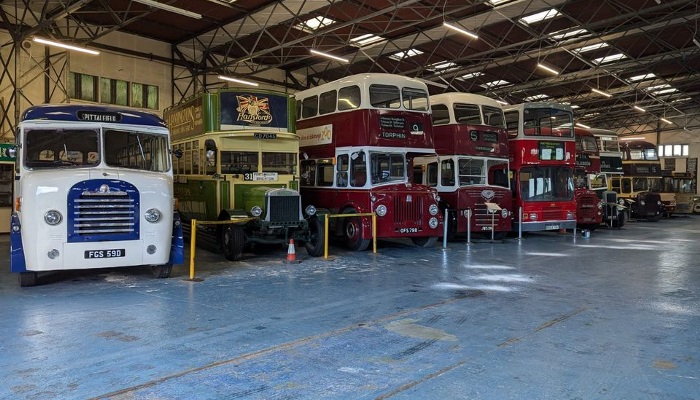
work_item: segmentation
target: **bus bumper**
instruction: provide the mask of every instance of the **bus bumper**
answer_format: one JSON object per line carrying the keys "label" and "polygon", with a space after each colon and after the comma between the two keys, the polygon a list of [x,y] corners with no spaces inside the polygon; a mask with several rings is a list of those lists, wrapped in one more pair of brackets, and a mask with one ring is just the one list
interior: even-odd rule
{"label": "bus bumper", "polygon": [[13,213],[11,218],[10,241],[10,268],[11,272],[27,272],[22,242],[21,227],[19,216],[15,213]]}
{"label": "bus bumper", "polygon": [[[540,231],[544,231],[566,229],[576,229],[576,220],[560,220],[558,221],[540,221],[526,222],[522,223],[522,231],[525,232]],[[520,228],[519,229],[520,222],[514,220],[513,225],[513,231],[517,232]]]}

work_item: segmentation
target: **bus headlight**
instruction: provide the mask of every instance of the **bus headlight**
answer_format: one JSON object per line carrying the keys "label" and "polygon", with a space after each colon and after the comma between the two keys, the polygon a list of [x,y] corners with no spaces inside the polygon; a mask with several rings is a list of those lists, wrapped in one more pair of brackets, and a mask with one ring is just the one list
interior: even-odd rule
{"label": "bus headlight", "polygon": [[661,201],[657,201],[657,205],[661,205],[663,203]]}
{"label": "bus headlight", "polygon": [[156,208],[152,208],[147,210],[144,214],[144,216],[145,220],[151,223],[155,223],[159,221],[160,220],[162,216],[161,212],[157,209]]}
{"label": "bus headlight", "polygon": [[644,200],[640,200],[640,204],[641,206],[645,206],[646,202]]}
{"label": "bus headlight", "polygon": [[509,211],[507,209],[503,208],[501,211],[501,217],[503,218],[507,218],[509,215]]}
{"label": "bus headlight", "polygon": [[376,214],[381,217],[385,216],[387,213],[387,208],[386,206],[382,204],[383,205],[378,205],[375,209]]}
{"label": "bus headlight", "polygon": [[537,219],[537,214],[535,213],[531,213],[529,217],[530,217],[530,220],[536,221]]}
{"label": "bus headlight", "polygon": [[44,218],[45,222],[50,225],[54,226],[60,224],[62,221],[62,215],[59,211],[55,210],[50,210],[45,213]]}
{"label": "bus headlight", "polygon": [[312,205],[308,205],[305,209],[306,214],[310,216],[311,216],[315,215],[317,211],[316,207]]}
{"label": "bus headlight", "polygon": [[438,214],[439,210],[438,206],[435,204],[431,204],[429,207],[429,213],[434,216]]}
{"label": "bus headlight", "polygon": [[625,200],[623,199],[619,199],[618,202],[620,205],[624,205],[625,204]]}
{"label": "bus headlight", "polygon": [[602,209],[604,204],[603,201],[599,201],[601,202],[598,202],[597,206],[600,211]]}
{"label": "bus headlight", "polygon": [[252,215],[255,217],[259,217],[262,213],[262,208],[259,206],[253,206],[250,211],[251,215]]}
{"label": "bus headlight", "polygon": [[438,219],[435,217],[431,217],[429,220],[429,224],[430,228],[434,229],[437,228],[438,224]]}
{"label": "bus headlight", "polygon": [[574,213],[570,211],[567,211],[567,219],[569,220],[573,220],[574,218]]}

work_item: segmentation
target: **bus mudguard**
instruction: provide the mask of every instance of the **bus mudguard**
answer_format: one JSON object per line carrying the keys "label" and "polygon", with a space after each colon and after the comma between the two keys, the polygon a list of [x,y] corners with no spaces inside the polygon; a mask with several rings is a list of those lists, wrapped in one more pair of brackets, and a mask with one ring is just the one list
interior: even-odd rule
{"label": "bus mudguard", "polygon": [[21,225],[19,217],[16,213],[12,213],[11,222],[10,242],[11,246],[10,253],[10,268],[11,272],[27,272],[22,242],[21,229]]}
{"label": "bus mudguard", "polygon": [[178,212],[174,212],[173,222],[172,237],[171,247],[170,254],[169,263],[173,265],[184,264],[184,243],[183,230],[181,221],[180,216]]}

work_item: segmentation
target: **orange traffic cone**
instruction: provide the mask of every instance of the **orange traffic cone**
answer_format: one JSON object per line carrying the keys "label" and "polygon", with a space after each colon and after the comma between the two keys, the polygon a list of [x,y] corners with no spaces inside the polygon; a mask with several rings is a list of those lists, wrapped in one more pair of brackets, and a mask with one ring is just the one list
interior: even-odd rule
{"label": "orange traffic cone", "polygon": [[290,238],[289,244],[288,251],[286,259],[287,262],[292,262],[296,260],[295,249],[294,240]]}

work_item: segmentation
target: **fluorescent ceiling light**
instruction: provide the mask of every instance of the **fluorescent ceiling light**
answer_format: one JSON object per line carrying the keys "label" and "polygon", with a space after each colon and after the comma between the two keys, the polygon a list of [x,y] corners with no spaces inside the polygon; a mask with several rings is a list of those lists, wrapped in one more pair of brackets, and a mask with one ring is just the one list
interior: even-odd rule
{"label": "fluorescent ceiling light", "polygon": [[643,108],[636,105],[634,105],[633,108],[641,112],[645,112],[647,111]]}
{"label": "fluorescent ceiling light", "polygon": [[694,44],[698,47],[700,47],[700,41],[698,39],[694,37],[692,40]]}
{"label": "fluorescent ceiling light", "polygon": [[475,34],[457,26],[449,23],[447,22],[443,22],[443,26],[467,36],[472,38],[473,39],[478,39],[478,36]]}
{"label": "fluorescent ceiling light", "polygon": [[348,59],[336,56],[323,52],[312,49],[309,51],[313,54],[332,59],[338,61],[346,63],[350,62],[349,61]]}
{"label": "fluorescent ceiling light", "polygon": [[556,17],[561,15],[557,10],[552,8],[552,9],[547,10],[534,14],[521,18],[519,21],[524,24],[528,25],[539,22]]}
{"label": "fluorescent ceiling light", "polygon": [[575,125],[579,126],[586,129],[590,129],[590,126],[588,126],[579,122],[578,121]]}
{"label": "fluorescent ceiling light", "polygon": [[175,7],[166,4],[151,0],[134,0],[134,1],[150,7],[157,8],[166,11],[178,14],[192,18],[196,19],[200,19],[202,18],[201,14],[195,13],[190,11]]}
{"label": "fluorescent ceiling light", "polygon": [[538,67],[555,75],[558,75],[559,73],[559,72],[552,68],[540,63],[538,63],[537,66]]}
{"label": "fluorescent ceiling light", "polygon": [[510,104],[504,101],[500,100],[497,99],[496,102],[500,104],[506,106]]}
{"label": "fluorescent ceiling light", "polygon": [[33,40],[35,42],[66,49],[85,53],[93,55],[98,55],[100,51],[97,51],[81,47],[74,46],[65,44],[44,39],[35,37]]}
{"label": "fluorescent ceiling light", "polygon": [[671,122],[671,121],[667,119],[662,117],[661,119],[660,117],[660,120],[668,124],[673,124],[673,122]]}
{"label": "fluorescent ceiling light", "polygon": [[616,53],[618,54],[614,54],[594,59],[593,62],[598,65],[615,61],[626,58],[627,56],[621,53]]}
{"label": "fluorescent ceiling light", "polygon": [[623,141],[634,140],[646,140],[646,137],[621,137],[623,138],[619,138],[619,140]]}
{"label": "fluorescent ceiling light", "polygon": [[401,51],[393,54],[388,57],[390,58],[397,61],[401,61],[405,58],[412,57],[418,55],[423,54],[423,52],[419,50],[415,49],[410,49],[406,51]]}
{"label": "fluorescent ceiling light", "polygon": [[602,95],[609,98],[610,97],[612,97],[612,94],[607,93],[601,90],[593,88],[594,89],[590,89],[594,92]]}
{"label": "fluorescent ceiling light", "polygon": [[494,7],[504,3],[511,0],[487,0],[487,3]]}
{"label": "fluorescent ceiling light", "polygon": [[235,78],[219,75],[218,77],[219,79],[233,82],[252,86],[257,86],[260,84],[253,82],[237,78]]}

